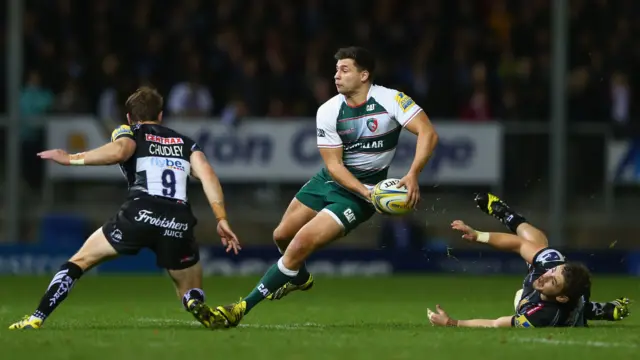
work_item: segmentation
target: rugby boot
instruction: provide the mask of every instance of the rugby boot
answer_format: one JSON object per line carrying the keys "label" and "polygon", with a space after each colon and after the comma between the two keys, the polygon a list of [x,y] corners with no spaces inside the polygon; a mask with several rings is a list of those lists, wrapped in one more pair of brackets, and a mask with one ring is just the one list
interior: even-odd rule
{"label": "rugby boot", "polygon": [[25,315],[23,319],[17,322],[12,324],[9,328],[10,330],[27,329],[38,329],[42,326],[43,322],[43,320],[29,315]]}
{"label": "rugby boot", "polygon": [[224,319],[223,325],[227,328],[232,327],[236,327],[240,322],[244,316],[247,306],[247,302],[241,299],[237,302],[229,305],[223,306],[218,306],[216,309],[222,316]]}
{"label": "rugby boot", "polygon": [[274,292],[265,297],[270,300],[277,300],[281,299],[292,292],[299,290],[300,291],[308,291],[313,287],[314,281],[313,277],[314,276],[310,275],[308,280],[304,284],[300,285],[296,285],[290,282],[289,282],[278,289]]}
{"label": "rugby boot", "polygon": [[474,199],[479,209],[485,213],[492,216],[497,219],[510,229],[511,231],[515,233],[518,226],[522,223],[526,222],[526,219],[521,215],[517,213],[512,209],[502,200],[495,195],[490,193],[477,193]]}
{"label": "rugby boot", "polygon": [[196,299],[190,299],[187,304],[187,309],[201,324],[207,328],[212,329],[223,327],[221,325],[225,320],[219,312],[219,311],[212,309],[207,305],[203,302]]}
{"label": "rugby boot", "polygon": [[606,303],[603,309],[604,313],[603,319],[610,321],[619,321],[629,316],[630,314],[629,309],[630,299],[625,297],[621,297],[613,301]]}

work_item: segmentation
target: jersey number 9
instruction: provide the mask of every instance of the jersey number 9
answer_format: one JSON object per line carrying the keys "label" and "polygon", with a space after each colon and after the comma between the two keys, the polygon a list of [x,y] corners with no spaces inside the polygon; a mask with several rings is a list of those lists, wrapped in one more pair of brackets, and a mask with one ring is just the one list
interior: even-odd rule
{"label": "jersey number 9", "polygon": [[162,184],[164,188],[162,192],[164,196],[170,197],[174,197],[176,193],[176,180],[175,173],[171,170],[167,169],[162,172]]}

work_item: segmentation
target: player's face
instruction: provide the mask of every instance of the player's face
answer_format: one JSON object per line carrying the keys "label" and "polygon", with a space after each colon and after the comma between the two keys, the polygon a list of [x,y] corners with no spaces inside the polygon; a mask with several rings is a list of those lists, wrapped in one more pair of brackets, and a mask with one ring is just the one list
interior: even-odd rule
{"label": "player's face", "polygon": [[368,74],[364,71],[358,71],[352,59],[343,59],[337,61],[336,68],[336,73],[334,77],[336,87],[338,92],[341,94],[347,95],[359,89],[368,78]]}
{"label": "player's face", "polygon": [[549,297],[555,297],[561,294],[565,281],[562,271],[564,265],[559,265],[549,270],[544,274],[537,279],[533,284],[534,289],[545,295]]}

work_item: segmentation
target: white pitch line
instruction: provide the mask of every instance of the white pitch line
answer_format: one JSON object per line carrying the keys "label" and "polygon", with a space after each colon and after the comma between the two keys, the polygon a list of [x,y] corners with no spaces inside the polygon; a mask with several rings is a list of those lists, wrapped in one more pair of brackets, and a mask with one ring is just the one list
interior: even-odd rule
{"label": "white pitch line", "polygon": [[638,345],[631,343],[604,342],[600,341],[592,341],[562,340],[542,338],[514,338],[515,341],[524,343],[527,342],[539,343],[551,345],[566,345],[594,347],[607,348],[619,347],[620,348],[637,348]]}
{"label": "white pitch line", "polygon": [[[237,327],[248,328],[271,329],[291,330],[311,328],[323,328],[324,326],[320,324],[308,322],[306,323],[280,324],[241,324]],[[145,318],[141,318],[137,321],[148,323],[152,323],[160,325],[170,325],[181,324],[195,326],[201,326],[200,322],[189,320],[171,319]]]}

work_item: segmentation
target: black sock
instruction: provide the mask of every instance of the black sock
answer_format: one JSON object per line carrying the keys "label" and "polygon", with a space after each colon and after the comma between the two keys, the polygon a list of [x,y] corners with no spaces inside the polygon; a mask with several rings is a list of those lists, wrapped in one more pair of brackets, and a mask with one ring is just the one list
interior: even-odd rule
{"label": "black sock", "polygon": [[198,288],[194,288],[189,290],[183,295],[182,302],[185,309],[188,310],[188,302],[193,299],[197,300],[201,302],[205,302],[205,294],[203,290]]}
{"label": "black sock", "polygon": [[585,305],[583,314],[587,320],[598,320],[615,321],[614,316],[615,304],[611,302],[604,303],[592,302],[587,302]]}
{"label": "black sock", "polygon": [[509,209],[505,212],[505,216],[503,222],[511,232],[516,233],[517,233],[517,227],[523,223],[526,223],[527,221],[523,216],[515,212],[510,209]]}
{"label": "black sock", "polygon": [[59,271],[54,276],[37,309],[32,316],[42,319],[44,321],[57,307],[61,302],[65,300],[75,283],[83,274],[83,270],[77,265],[71,262],[67,262],[61,266]]}

